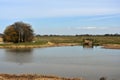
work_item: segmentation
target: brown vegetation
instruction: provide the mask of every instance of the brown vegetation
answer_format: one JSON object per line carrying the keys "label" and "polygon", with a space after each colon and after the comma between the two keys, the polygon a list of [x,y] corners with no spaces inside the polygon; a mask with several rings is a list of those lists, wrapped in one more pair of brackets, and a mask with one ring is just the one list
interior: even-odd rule
{"label": "brown vegetation", "polygon": [[120,49],[120,45],[118,44],[105,44],[104,43],[103,48],[110,49]]}
{"label": "brown vegetation", "polygon": [[83,79],[75,78],[66,78],[54,76],[38,75],[34,74],[35,75],[27,74],[16,75],[6,74],[0,74],[0,80],[81,80]]}
{"label": "brown vegetation", "polygon": [[29,42],[33,40],[33,30],[31,29],[31,25],[21,22],[17,22],[13,24],[8,26],[5,30],[4,33],[3,38],[5,42],[12,42],[16,43],[23,42]]}
{"label": "brown vegetation", "polygon": [[[44,44],[44,45],[38,45],[38,44],[34,44],[32,45],[33,44],[25,45],[25,44],[19,44],[18,46],[17,44],[7,44],[5,45],[4,43],[3,45],[0,45],[0,48],[44,48],[44,47],[75,46],[79,45],[78,43],[59,43],[59,44],[55,44],[56,43],[48,42],[47,44]],[[4,45],[4,46],[3,46]]]}

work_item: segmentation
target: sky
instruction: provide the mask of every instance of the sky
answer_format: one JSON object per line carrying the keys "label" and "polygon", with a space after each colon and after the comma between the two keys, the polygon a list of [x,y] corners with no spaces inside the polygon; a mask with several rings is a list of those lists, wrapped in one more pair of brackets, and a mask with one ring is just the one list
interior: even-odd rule
{"label": "sky", "polygon": [[0,0],[0,33],[3,33],[6,27],[16,22],[21,21],[27,23],[31,25],[33,30],[35,34],[46,35],[52,34],[59,35],[67,35],[86,34],[111,34],[120,33],[120,0]]}

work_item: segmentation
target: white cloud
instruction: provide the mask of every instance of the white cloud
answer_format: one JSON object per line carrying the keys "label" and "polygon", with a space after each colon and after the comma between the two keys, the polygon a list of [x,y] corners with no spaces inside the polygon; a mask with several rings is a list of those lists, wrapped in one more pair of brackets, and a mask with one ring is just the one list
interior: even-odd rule
{"label": "white cloud", "polygon": [[[43,14],[43,16],[48,16],[46,15],[51,16],[87,16],[100,15],[106,15],[110,14],[108,15],[113,14],[119,14],[120,12],[120,11],[119,11],[116,9],[117,10],[113,9],[109,9],[105,8],[107,9],[103,8],[105,9],[101,8],[102,9],[98,8],[100,9],[94,8],[68,8],[64,9],[53,9],[49,11],[48,12],[50,13],[46,14]],[[46,12],[46,13],[47,13],[47,12]]]}
{"label": "white cloud", "polygon": [[68,32],[71,32],[71,34],[109,34],[120,33],[119,29],[120,31],[120,27],[70,27],[68,30]]}
{"label": "white cloud", "polygon": [[[83,16],[100,15],[116,14],[120,14],[120,11],[118,7],[113,7],[111,6],[115,6],[115,2],[114,4],[110,3],[108,4],[106,1],[104,4],[104,0],[100,1],[98,1],[90,0],[92,1],[86,0],[87,1],[79,0],[81,1],[77,0],[74,1],[70,0],[57,0],[59,1],[53,0],[44,0],[46,1],[42,0],[23,0],[19,1],[13,0],[9,1],[5,0],[5,1],[2,0],[0,6],[0,11],[1,13],[0,18],[33,18],[50,17],[56,17],[73,16]],[[99,4],[97,3],[99,2]]]}
{"label": "white cloud", "polygon": [[77,27],[74,29],[79,30],[103,30],[108,28],[106,27]]}

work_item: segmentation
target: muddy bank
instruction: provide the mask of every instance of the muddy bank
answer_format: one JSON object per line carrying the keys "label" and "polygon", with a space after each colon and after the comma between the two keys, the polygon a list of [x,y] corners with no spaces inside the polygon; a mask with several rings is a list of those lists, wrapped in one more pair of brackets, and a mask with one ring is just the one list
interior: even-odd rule
{"label": "muddy bank", "polygon": [[[0,48],[10,48],[14,49],[19,48],[40,48],[51,47],[55,47],[68,46],[81,46],[81,44],[79,43],[59,43],[57,44],[49,42],[47,44],[41,45],[22,45],[24,44],[20,45],[13,44],[7,45],[2,44],[4,45],[0,45]],[[112,49],[120,49],[120,44],[104,44],[100,46],[104,46],[101,48]]]}
{"label": "muddy bank", "polygon": [[9,45],[2,46],[4,45],[0,46],[0,48],[40,48],[49,47],[53,47],[66,46],[76,46],[81,44],[75,43],[59,43],[61,44],[48,43],[49,44],[39,45],[17,45],[13,44]]}
{"label": "muddy bank", "polygon": [[66,78],[54,76],[38,75],[36,74],[31,75],[33,74],[23,74],[19,75],[9,74],[0,74],[0,80],[82,80],[84,79],[74,78]]}
{"label": "muddy bank", "polygon": [[120,44],[105,44],[104,43],[103,48],[110,49],[120,49]]}

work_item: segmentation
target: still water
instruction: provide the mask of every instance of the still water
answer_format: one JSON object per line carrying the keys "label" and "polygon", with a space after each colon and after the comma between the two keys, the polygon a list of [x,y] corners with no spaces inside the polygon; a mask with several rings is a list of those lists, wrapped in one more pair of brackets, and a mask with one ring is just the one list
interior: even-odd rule
{"label": "still water", "polygon": [[76,46],[72,47],[57,47],[43,48],[23,49],[16,50],[10,49],[0,49],[0,73],[4,73],[21,74],[26,73],[51,75],[55,75],[65,77],[82,77],[86,80],[99,80],[100,77],[105,77],[109,80],[120,80],[120,50],[110,49],[104,49],[100,47],[88,48],[84,48],[80,46]]}

